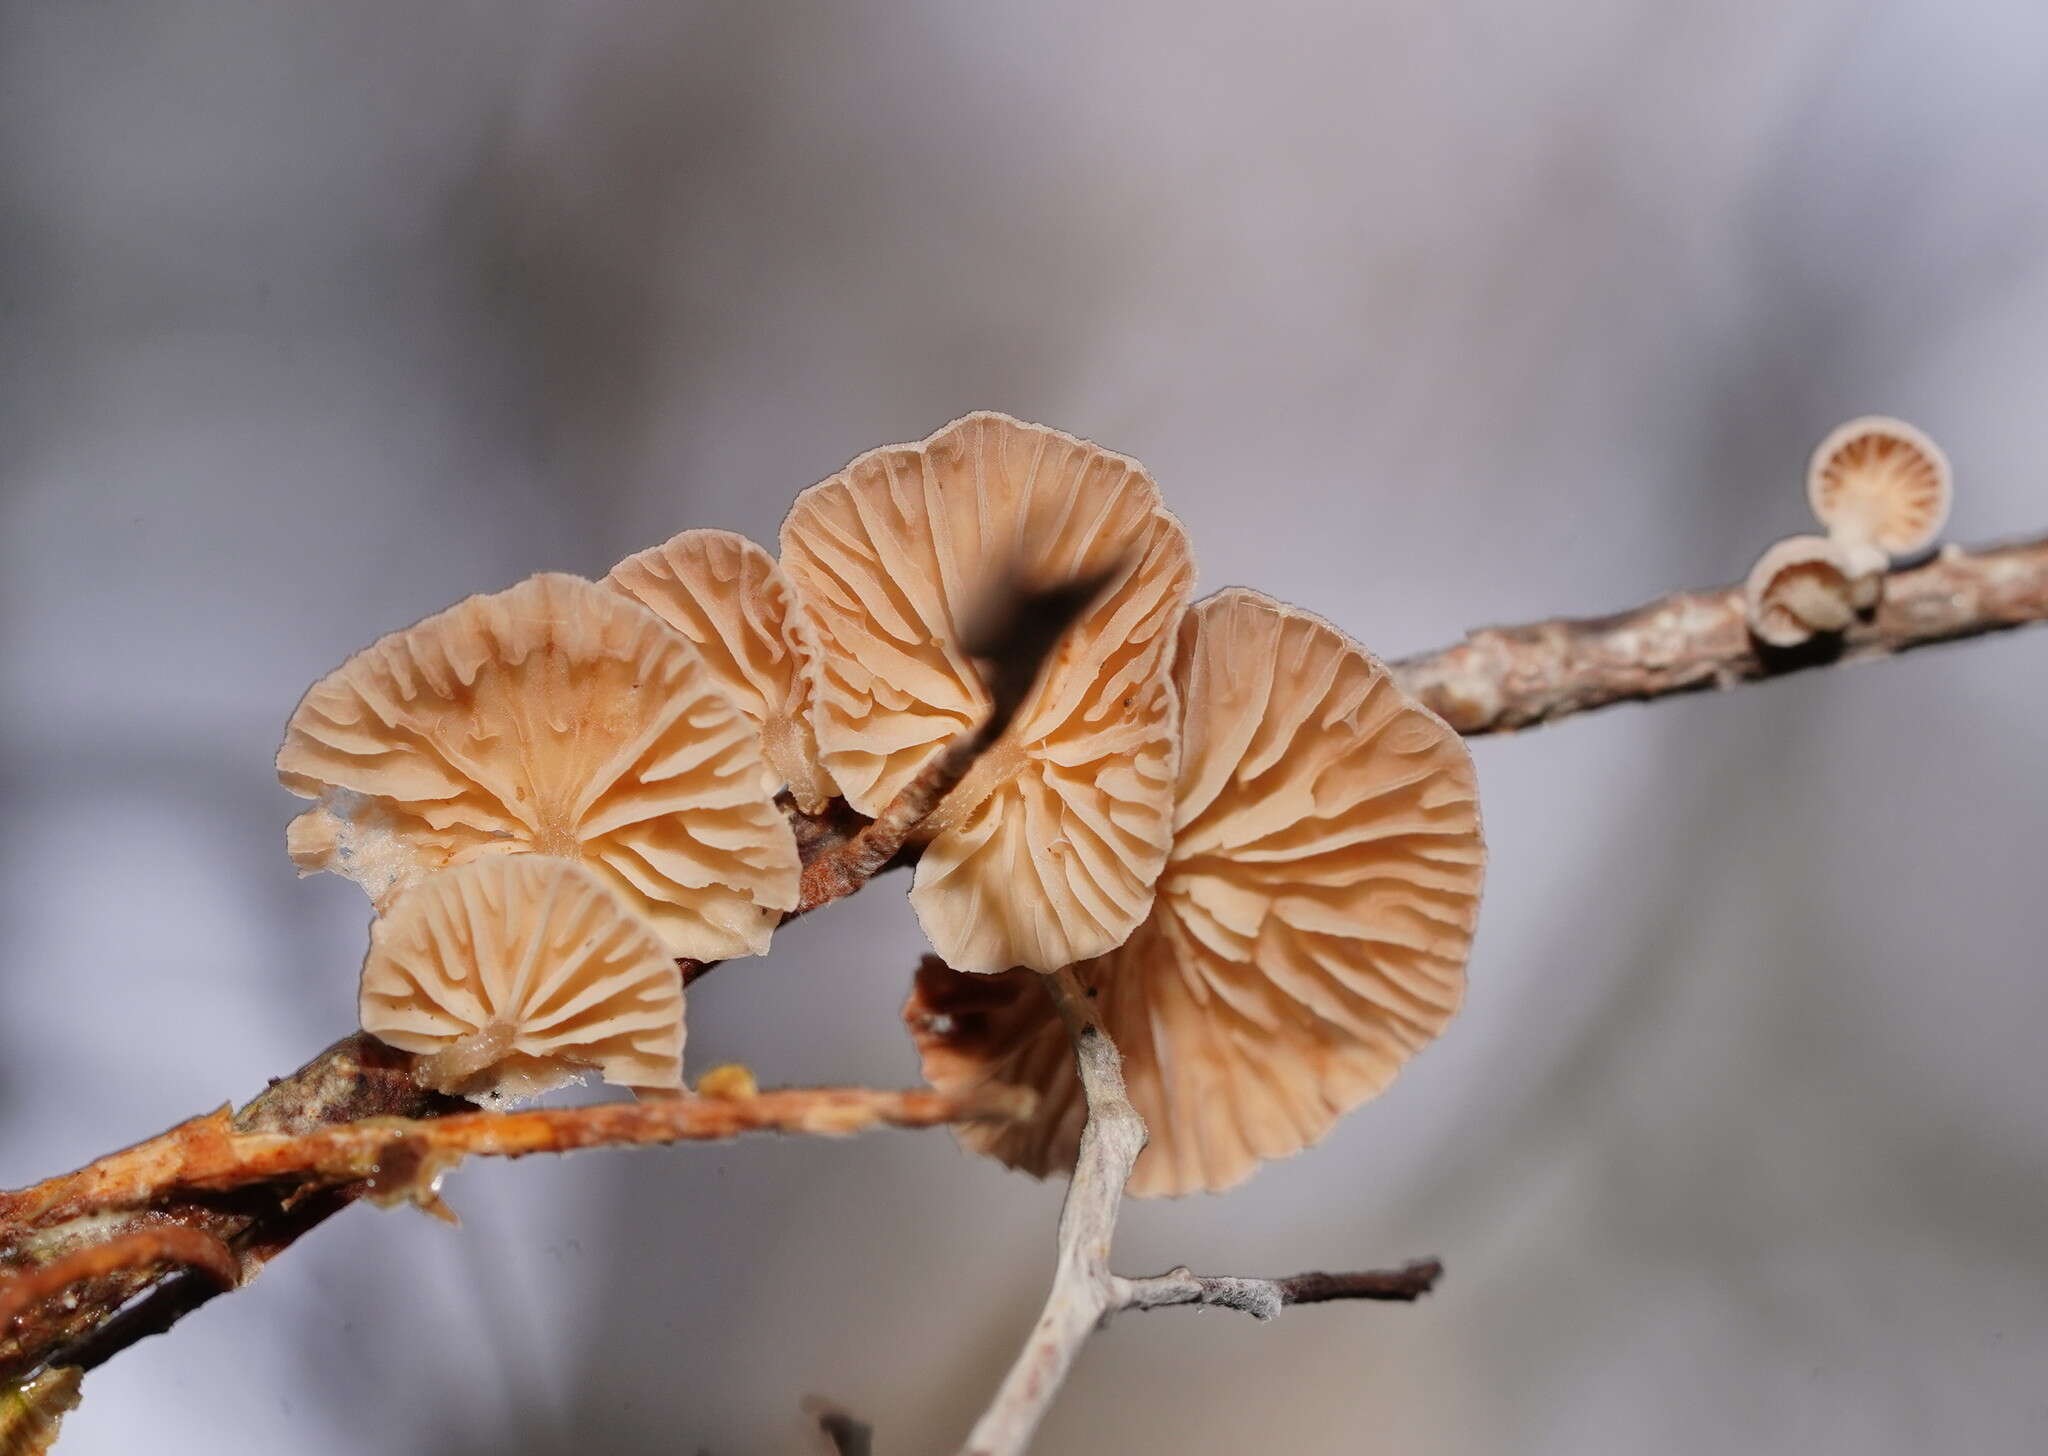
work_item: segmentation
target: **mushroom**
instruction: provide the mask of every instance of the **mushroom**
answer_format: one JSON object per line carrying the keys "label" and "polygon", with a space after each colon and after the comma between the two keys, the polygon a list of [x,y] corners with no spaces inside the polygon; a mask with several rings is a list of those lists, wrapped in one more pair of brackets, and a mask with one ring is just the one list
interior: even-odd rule
{"label": "mushroom", "polygon": [[572,576],[544,573],[496,595],[477,596],[373,644],[309,690],[292,717],[276,762],[285,787],[318,803],[292,823],[287,844],[302,872],[333,870],[362,884],[380,911],[427,874],[485,856],[534,853],[585,860],[651,922],[672,955],[708,960],[765,951],[772,928],[797,903],[799,867],[794,835],[769,793],[757,736],[688,641],[628,596]]}
{"label": "mushroom", "polygon": [[422,1084],[452,1094],[491,1099],[534,1095],[596,1070],[607,1082],[643,1089],[680,1089],[684,999],[680,972],[654,930],[597,872],[574,860],[529,855],[489,857],[429,877],[405,893],[373,926],[361,980],[360,1015],[364,1031],[421,1058],[414,1075]]}
{"label": "mushroom", "polygon": [[723,530],[695,529],[680,533],[662,545],[633,555],[615,566],[603,583],[641,602],[695,644],[722,690],[758,729],[772,793],[787,785],[801,810],[816,815],[835,794],[821,767],[810,718],[815,670],[803,618],[796,612],[787,582],[768,551],[743,536]]}
{"label": "mushroom", "polygon": [[1007,731],[921,826],[922,849],[910,898],[928,938],[952,966],[982,973],[1023,966],[1046,971],[1113,949],[1145,918],[1170,839],[1178,712],[1168,677],[1175,630],[1191,592],[1193,565],[1184,532],[1139,464],[1060,432],[986,412],[958,420],[921,443],[877,449],[799,497],[782,529],[782,564],[816,633],[820,672],[814,721],[824,767],[856,811],[878,814],[944,744],[984,719],[991,700],[963,642],[989,588],[1002,580],[1031,589],[1103,573],[1108,583],[1064,638]]}
{"label": "mushroom", "polygon": [[[1383,1090],[1416,1051],[1439,1034],[1460,1005],[1485,856],[1473,764],[1459,735],[1396,685],[1386,668],[1329,623],[1249,590],[1231,589],[1195,605],[1184,624],[1175,674],[1185,717],[1173,846],[1150,916],[1123,946],[1076,968],[1123,1057],[1130,1097],[1152,1133],[1129,1186],[1139,1196],[1226,1189],[1248,1177],[1260,1161],[1290,1154],[1321,1139],[1341,1114]],[[1040,1176],[1072,1165],[1085,1112],[1065,1032],[1037,977],[1020,971],[994,978],[965,976],[929,959],[904,1010],[930,1082],[949,1093],[988,1081],[1023,1083],[1042,1092],[1038,1114],[1027,1124],[964,1131],[966,1144]]]}
{"label": "mushroom", "polygon": [[1946,455],[1928,435],[1908,423],[1884,416],[1866,416],[1846,423],[1829,434],[1814,451],[1808,471],[1808,495],[1814,514],[1835,538],[1851,546],[1873,547],[1893,558],[1914,555],[1934,542],[1946,521],[1952,498],[1952,474]]}
{"label": "mushroom", "polygon": [[1845,631],[1858,614],[1874,608],[1880,596],[1884,560],[1832,539],[1811,535],[1788,538],[1773,545],[1761,556],[1746,579],[1745,594],[1748,620],[1755,637],[1772,646],[1786,648],[1802,644],[1817,635]]}

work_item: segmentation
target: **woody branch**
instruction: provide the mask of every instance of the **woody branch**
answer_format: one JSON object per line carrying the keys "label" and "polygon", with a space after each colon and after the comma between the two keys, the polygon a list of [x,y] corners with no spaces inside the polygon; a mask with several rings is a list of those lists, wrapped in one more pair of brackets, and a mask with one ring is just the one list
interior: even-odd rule
{"label": "woody branch", "polygon": [[1667,595],[1626,612],[1600,618],[1562,619],[1476,630],[1455,646],[1391,663],[1397,681],[1468,738],[1533,726],[1616,704],[1739,686],[1824,666],[1874,660],[1935,644],[1995,633],[2048,619],[2048,536],[1973,551],[1949,545],[1923,565],[1887,574],[1877,611],[1838,636],[1820,638],[1800,649],[1774,650],[1758,642],[1749,632],[1742,585]]}
{"label": "woody branch", "polygon": [[[89,1370],[227,1287],[221,1248],[236,1260],[237,1285],[334,1212],[383,1186],[417,1193],[428,1154],[557,1152],[607,1142],[675,1141],[758,1128],[843,1132],[856,1104],[866,1124],[927,1125],[1016,1113],[1016,1107],[887,1100],[925,1096],[844,1089],[766,1094],[785,1101],[631,1119],[633,1135],[600,1136],[596,1122],[622,1114],[606,1107],[537,1114],[487,1114],[421,1089],[410,1078],[410,1058],[360,1035],[346,1039],[235,1115],[233,1133],[269,1138],[216,1187],[204,1193],[118,1152],[58,1181],[72,1200],[55,1223],[22,1212],[52,1186],[0,1197],[1,1381],[50,1365]],[[1609,705],[1759,681],[1814,667],[1872,659],[2048,619],[2048,537],[1973,552],[1950,547],[1923,566],[1889,574],[1879,611],[1830,643],[1788,653],[1765,650],[1747,634],[1740,587],[1671,595],[1615,617],[1482,629],[1451,648],[1392,664],[1396,678],[1462,733],[1475,736],[1544,723]],[[1432,1260],[1392,1272],[1257,1279],[1172,1272],[1136,1280],[1111,1274],[1106,1259],[1124,1184],[1143,1144],[1143,1127],[1123,1092],[1119,1056],[1072,973],[1051,983],[1073,1037],[1091,1115],[1062,1220],[1054,1290],[1017,1366],[975,1431],[973,1451],[1022,1450],[1088,1334],[1114,1312],[1186,1304],[1227,1306],[1268,1318],[1285,1305],[1335,1299],[1413,1299],[1428,1291],[1441,1271]],[[1044,615],[996,635],[995,724],[963,737],[871,825],[839,808],[796,825],[806,862],[803,908],[830,903],[904,858],[918,823],[998,737],[1006,693],[1013,709],[1064,625],[1087,601],[1038,601]],[[419,1128],[390,1118],[446,1120],[452,1130],[422,1136]],[[40,1297],[51,1281],[76,1273],[60,1302]],[[193,1231],[137,1239],[143,1228]],[[686,980],[711,967],[685,964]]]}
{"label": "woody branch", "polygon": [[[435,1188],[440,1174],[465,1155],[519,1156],[601,1146],[711,1140],[757,1130],[837,1135],[879,1125],[918,1127],[1027,1116],[1030,1094],[998,1088],[992,1098],[854,1089],[794,1089],[741,1098],[710,1098],[492,1114],[419,1087],[410,1057],[361,1034],[345,1039],[233,1115],[223,1109],[28,1190],[0,1197],[0,1382],[51,1364],[90,1369],[240,1283],[312,1228],[360,1197],[405,1197],[443,1214]],[[998,595],[970,646],[986,660],[991,710],[982,724],[959,737],[870,824],[837,805],[818,816],[791,814],[805,868],[799,914],[855,892],[898,857],[923,819],[1006,729],[1063,633],[1105,583],[1096,577],[1036,589],[1017,584]],[[186,1228],[239,1258],[239,1278],[199,1277],[163,1243],[121,1245],[118,1258],[72,1257],[101,1242],[122,1240],[139,1220]],[[687,985],[718,964],[688,961],[679,964]]]}

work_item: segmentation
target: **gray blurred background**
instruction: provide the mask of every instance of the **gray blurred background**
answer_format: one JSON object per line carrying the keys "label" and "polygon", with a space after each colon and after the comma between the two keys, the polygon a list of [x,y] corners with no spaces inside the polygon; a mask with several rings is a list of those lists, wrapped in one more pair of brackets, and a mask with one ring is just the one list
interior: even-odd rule
{"label": "gray blurred background", "polygon": [[[1899,412],[1947,443],[1962,483],[1951,534],[1969,541],[2048,528],[2048,8],[2011,3],[1123,4],[260,3],[256,0],[4,0],[0,35],[0,1186],[27,1182],[258,1087],[348,1028],[368,909],[352,884],[293,878],[269,756],[299,691],[379,633],[543,567],[593,573],[689,524],[771,536],[791,495],[859,452],[991,406],[1081,432],[1148,462],[1196,536],[1205,587],[1256,583],[1325,613],[1388,656],[1432,647],[1481,622],[1601,611],[1739,575],[1768,541],[1804,527],[1804,454],[1843,417]],[[1130,1316],[1092,1344],[1041,1438],[1045,1452],[1989,1452],[2048,1448],[2048,980],[2042,976],[2048,633],[1594,718],[1476,747],[1495,856],[1466,1015],[1386,1097],[1231,1196],[1131,1207],[1118,1263],[1271,1273],[1444,1255],[1450,1277],[1425,1306],[1303,1309],[1266,1328],[1231,1314]],[[884,1453],[942,1451],[964,1432],[1037,1311],[1059,1196],[925,1133],[470,1167],[450,1184],[465,1227],[355,1211],[235,1296],[93,1376],[65,1452],[742,1453],[805,1450],[801,1397],[827,1394],[877,1423]],[[917,1066],[895,1015],[921,944],[897,885],[883,884],[692,995],[692,1065],[744,1058],[768,1081],[907,1082]]]}

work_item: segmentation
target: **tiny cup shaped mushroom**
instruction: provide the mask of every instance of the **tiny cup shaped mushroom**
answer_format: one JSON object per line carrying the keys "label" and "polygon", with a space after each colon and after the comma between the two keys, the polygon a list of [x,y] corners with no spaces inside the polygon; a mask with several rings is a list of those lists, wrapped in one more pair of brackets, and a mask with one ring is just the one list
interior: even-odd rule
{"label": "tiny cup shaped mushroom", "polygon": [[646,605],[696,646],[721,688],[758,730],[773,792],[787,785],[799,807],[809,814],[821,811],[835,792],[821,766],[811,720],[814,668],[806,627],[774,558],[755,542],[729,531],[693,528],[614,567],[604,583]]}
{"label": "tiny cup shaped mushroom", "polygon": [[608,1082],[643,1089],[680,1089],[684,1001],[679,970],[652,928],[597,873],[575,861],[539,856],[498,856],[432,875],[405,893],[373,926],[361,982],[360,1015],[365,1031],[420,1058],[416,1078],[444,1092],[483,1098],[531,1096],[595,1070]]}
{"label": "tiny cup shaped mushroom", "polygon": [[911,899],[926,934],[952,966],[984,973],[1020,965],[1046,971],[1114,948],[1145,918],[1170,839],[1178,713],[1169,678],[1174,633],[1191,591],[1193,569],[1185,535],[1138,464],[1062,433],[992,413],[962,418],[922,443],[877,449],[800,497],[782,529],[783,565],[816,632],[820,671],[815,724],[823,764],[855,810],[877,814],[942,746],[986,717],[989,696],[962,642],[987,589],[1003,578],[1038,587],[1106,573],[1109,584],[1066,635],[1009,729],[927,821]]}
{"label": "tiny cup shaped mushroom", "polygon": [[288,848],[303,871],[333,870],[362,884],[380,911],[426,874],[486,856],[533,853],[585,860],[653,924],[672,954],[707,960],[763,952],[775,924],[797,902],[799,867],[793,832],[772,799],[755,729],[731,704],[690,642],[629,597],[573,576],[546,573],[496,595],[477,596],[373,644],[309,690],[292,717],[277,762],[282,783],[318,803],[291,824]]}
{"label": "tiny cup shaped mushroom", "polygon": [[[1247,1177],[1261,1160],[1288,1155],[1319,1140],[1342,1113],[1379,1092],[1459,1008],[1484,868],[1475,774],[1461,738],[1393,683],[1385,668],[1328,623],[1253,592],[1232,588],[1189,612],[1175,673],[1183,700],[1185,747],[1179,774],[1174,845],[1150,916],[1122,947],[1077,968],[1124,1059],[1129,1095],[1152,1133],[1129,1186],[1138,1195],[1225,1189]],[[1031,1123],[964,1131],[965,1143],[1040,1176],[1071,1165],[1085,1113],[1064,1030],[1037,976],[967,977],[928,959],[905,1012],[931,1083],[950,1092],[988,1081],[1023,1083],[1043,1094]]]}
{"label": "tiny cup shaped mushroom", "polygon": [[1776,647],[1795,647],[1819,635],[1845,631],[1859,614],[1875,606],[1881,592],[1883,559],[1826,537],[1800,536],[1780,541],[1767,550],[1753,567],[1744,587],[1749,627],[1759,640]]}
{"label": "tiny cup shaped mushroom", "polygon": [[1851,545],[1874,547],[1891,557],[1910,556],[1932,544],[1946,522],[1952,499],[1952,474],[1946,455],[1928,435],[1906,422],[1882,416],[1867,416],[1848,422],[1829,434],[1814,451],[1808,472],[1808,493],[1813,512],[1833,537]]}

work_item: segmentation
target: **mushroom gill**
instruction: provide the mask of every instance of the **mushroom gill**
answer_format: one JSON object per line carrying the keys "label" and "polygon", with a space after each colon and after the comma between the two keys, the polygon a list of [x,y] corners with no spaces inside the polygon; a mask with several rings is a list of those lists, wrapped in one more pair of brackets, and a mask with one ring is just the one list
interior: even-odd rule
{"label": "mushroom gill", "polygon": [[491,1098],[533,1095],[593,1070],[609,1082],[636,1088],[674,1090],[680,1088],[684,1004],[680,973],[653,930],[600,875],[577,861],[536,856],[497,856],[432,875],[406,893],[373,926],[359,994],[363,1029],[394,1046],[421,1056],[415,1075],[421,1083],[452,1094]]}
{"label": "mushroom gill", "polygon": [[[1185,716],[1173,846],[1151,914],[1122,947],[1076,967],[1123,1054],[1130,1097],[1152,1132],[1129,1189],[1141,1195],[1224,1189],[1244,1179],[1263,1160],[1288,1155],[1321,1139],[1342,1113],[1380,1092],[1459,1009],[1485,857],[1473,765],[1460,737],[1393,683],[1385,668],[1328,623],[1256,593],[1235,588],[1201,602],[1188,614],[1175,673]],[[1084,1113],[1062,1026],[1036,975],[973,978],[927,961],[905,1011],[930,1081],[949,1092],[987,1081],[1018,1082],[1041,1090],[1040,1112],[1029,1124],[963,1131],[966,1144],[1040,1176],[1071,1165]]]}
{"label": "mushroom gill", "polygon": [[489,856],[536,853],[580,860],[599,872],[657,931],[672,955],[707,959],[759,953],[798,895],[798,855],[789,823],[773,802],[755,730],[726,697],[690,642],[629,597],[572,576],[545,573],[495,595],[476,596],[370,646],[309,690],[293,715],[276,763],[284,786],[317,803],[291,823],[287,843],[302,871],[333,870],[362,884],[380,911],[432,871]]}
{"label": "mushroom gill", "polygon": [[1040,587],[1105,573],[1108,583],[1063,640],[1008,731],[927,821],[911,899],[927,936],[952,966],[985,973],[1020,965],[1046,970],[1113,949],[1145,918],[1170,838],[1178,714],[1169,678],[1174,634],[1191,592],[1193,568],[1185,534],[1137,463],[1053,430],[985,412],[957,421],[921,443],[877,449],[799,497],[782,530],[783,563],[817,639],[820,669],[815,723],[822,762],[851,806],[877,814],[941,746],[985,717],[990,699],[966,647],[966,627],[998,581]]}
{"label": "mushroom gill", "polygon": [[642,603],[695,644],[721,689],[758,729],[772,793],[787,785],[801,810],[815,815],[835,793],[820,763],[811,719],[815,669],[803,619],[797,611],[787,582],[769,552],[748,538],[720,529],[691,529],[617,564],[604,583]]}

